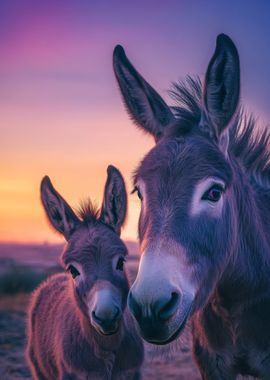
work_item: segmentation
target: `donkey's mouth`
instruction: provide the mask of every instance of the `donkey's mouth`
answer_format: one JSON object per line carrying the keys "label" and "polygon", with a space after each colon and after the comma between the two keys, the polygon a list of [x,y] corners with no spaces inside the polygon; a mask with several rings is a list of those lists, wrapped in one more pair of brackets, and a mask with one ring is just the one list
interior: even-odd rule
{"label": "donkey's mouth", "polygon": [[180,336],[185,327],[189,317],[191,309],[191,306],[182,320],[182,321],[176,331],[166,339],[165,340],[155,339],[146,339],[149,343],[157,345],[166,345],[170,343]]}
{"label": "donkey's mouth", "polygon": [[182,332],[186,324],[188,318],[186,317],[185,319],[180,326],[167,340],[163,341],[149,341],[149,343],[157,345],[165,345],[170,343],[176,339]]}
{"label": "donkey's mouth", "polygon": [[99,330],[100,333],[104,336],[109,336],[113,335],[117,333],[119,329],[119,328],[118,326],[115,330],[111,331],[105,331]]}
{"label": "donkey's mouth", "polygon": [[115,326],[110,326],[112,327],[106,328],[107,329],[100,327],[102,326],[96,326],[96,328],[97,332],[104,336],[110,336],[115,334],[119,331],[120,325],[118,322]]}

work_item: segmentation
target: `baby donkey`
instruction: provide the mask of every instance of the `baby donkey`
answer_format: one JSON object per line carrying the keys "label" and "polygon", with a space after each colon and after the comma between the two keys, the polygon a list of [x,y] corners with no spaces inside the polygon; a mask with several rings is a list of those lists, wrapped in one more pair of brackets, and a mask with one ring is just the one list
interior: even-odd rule
{"label": "baby donkey", "polygon": [[66,238],[67,243],[62,256],[62,264],[68,273],[54,275],[46,281],[34,292],[29,312],[28,339],[27,355],[34,380],[92,380],[101,379],[112,380],[117,379],[134,380],[140,379],[140,369],[143,359],[143,344],[135,329],[133,322],[126,305],[129,286],[124,264],[128,252],[120,237],[120,231],[126,217],[127,199],[124,181],[119,171],[110,165],[107,170],[108,175],[101,210],[97,210],[90,204],[84,204],[77,216],[73,210],[53,187],[48,176],[44,177],[41,184],[41,199],[51,225]]}

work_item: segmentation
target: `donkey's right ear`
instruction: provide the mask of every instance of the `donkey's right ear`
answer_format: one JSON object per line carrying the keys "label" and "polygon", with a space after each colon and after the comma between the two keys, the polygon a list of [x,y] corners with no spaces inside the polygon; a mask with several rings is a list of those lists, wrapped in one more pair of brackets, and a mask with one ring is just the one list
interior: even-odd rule
{"label": "donkey's right ear", "polygon": [[101,211],[100,221],[106,224],[112,228],[120,236],[121,228],[125,221],[127,209],[127,195],[124,180],[119,170],[110,164],[107,169],[107,179],[104,192],[104,196],[103,203]]}
{"label": "donkey's right ear", "polygon": [[240,67],[238,51],[232,40],[227,35],[221,34],[217,37],[215,52],[209,63],[205,79],[205,84],[203,94],[203,110],[200,125],[201,129],[217,141],[222,151],[226,154],[229,141],[229,137],[228,128],[231,121],[238,108],[240,89]]}
{"label": "donkey's right ear", "polygon": [[41,186],[41,200],[47,216],[52,226],[59,232],[64,235],[65,239],[68,240],[78,225],[79,225],[80,221],[71,208],[67,203],[61,196],[54,188],[48,176],[46,176],[42,179]]}
{"label": "donkey's right ear", "polygon": [[113,57],[113,64],[114,70],[124,102],[131,117],[140,128],[154,136],[156,141],[161,137],[165,128],[174,121],[174,116],[169,107],[161,97],[143,78],[135,69],[126,56],[123,48],[119,45],[117,45],[114,50]]}

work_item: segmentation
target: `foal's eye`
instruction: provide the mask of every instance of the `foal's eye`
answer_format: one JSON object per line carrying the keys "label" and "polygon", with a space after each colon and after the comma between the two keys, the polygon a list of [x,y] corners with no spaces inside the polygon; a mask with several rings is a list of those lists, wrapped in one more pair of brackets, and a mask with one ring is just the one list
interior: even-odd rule
{"label": "foal's eye", "polygon": [[122,271],[123,271],[124,264],[125,260],[124,257],[120,257],[117,262],[116,269]]}
{"label": "foal's eye", "polygon": [[143,198],[143,197],[141,193],[139,188],[138,188],[136,185],[132,191],[132,194],[136,192],[138,197],[142,202]]}
{"label": "foal's eye", "polygon": [[75,278],[80,275],[79,271],[72,265],[69,265],[68,269],[67,269],[71,274],[73,278]]}
{"label": "foal's eye", "polygon": [[222,186],[217,184],[215,184],[203,194],[202,199],[203,200],[207,200],[213,202],[217,202],[219,201],[224,190]]}

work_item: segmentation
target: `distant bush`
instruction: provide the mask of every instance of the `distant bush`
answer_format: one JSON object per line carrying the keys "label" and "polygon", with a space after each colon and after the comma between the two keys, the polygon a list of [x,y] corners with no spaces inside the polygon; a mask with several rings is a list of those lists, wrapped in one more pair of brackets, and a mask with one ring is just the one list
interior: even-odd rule
{"label": "distant bush", "polygon": [[45,268],[41,270],[37,270],[34,268],[23,265],[18,264],[14,262],[10,262],[5,268],[1,268],[0,277],[0,294],[14,294],[20,292],[30,292],[34,289],[44,280],[49,276],[56,273],[60,272],[62,270],[60,266],[54,266],[49,268]]}

